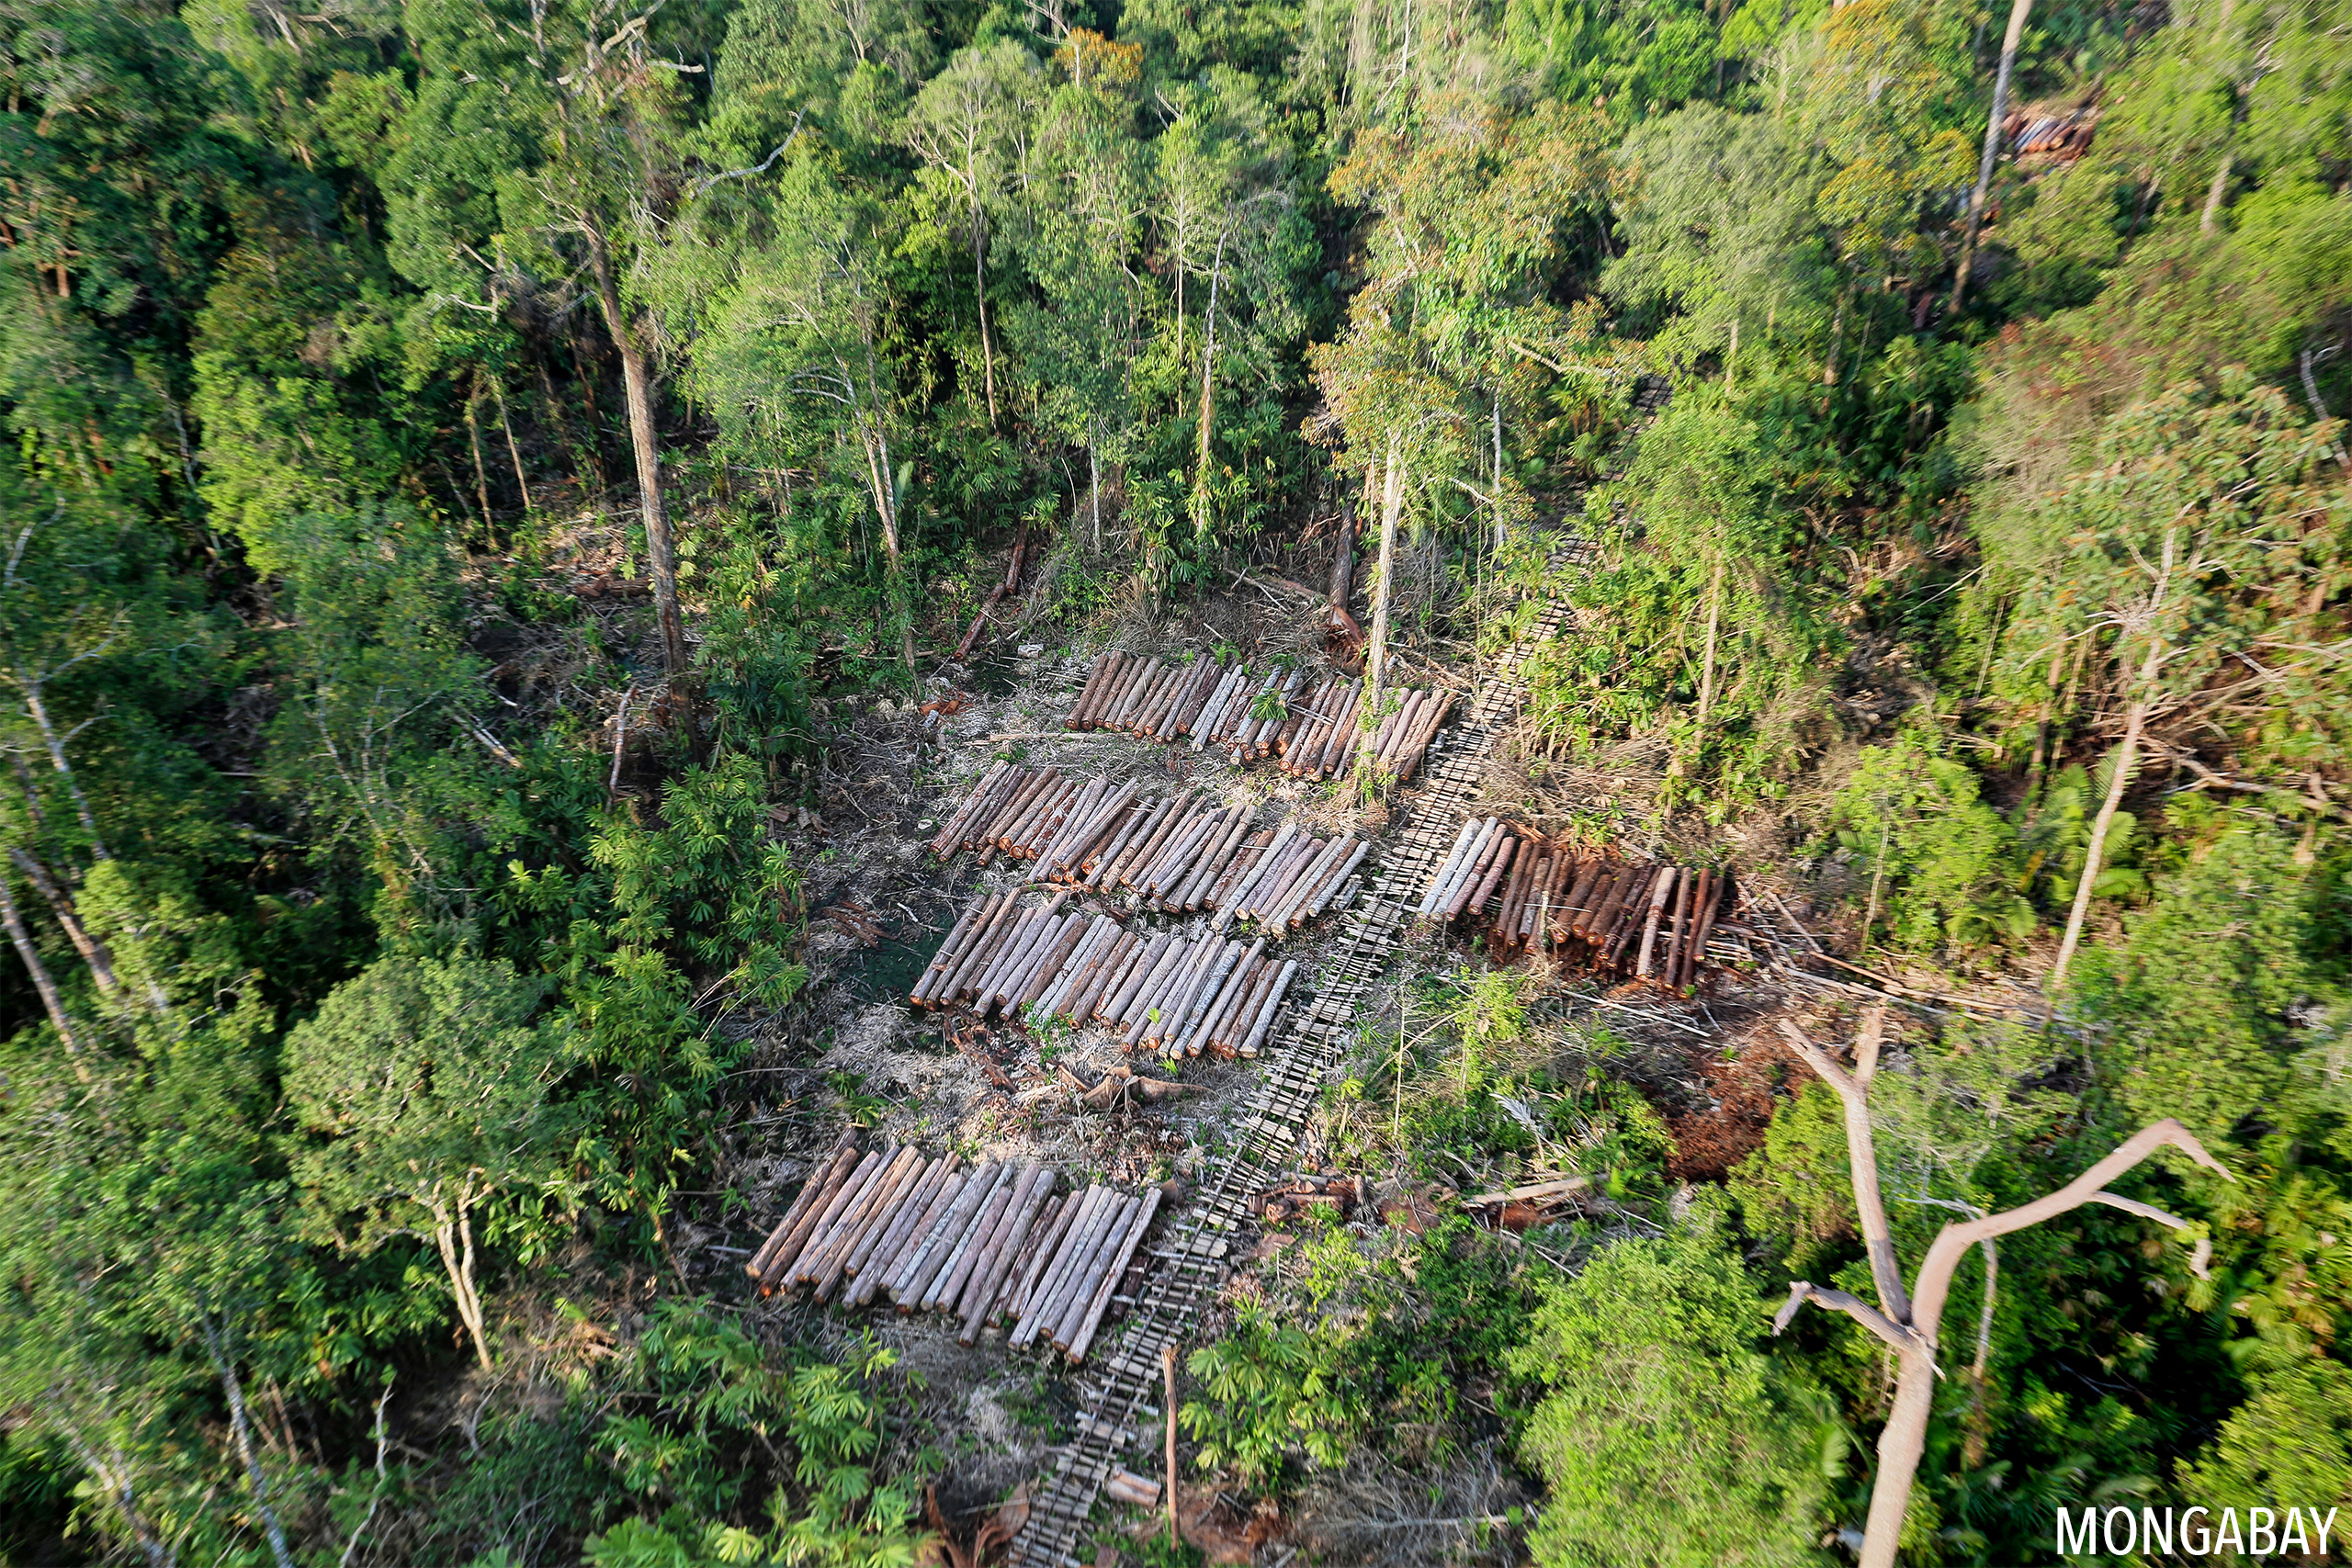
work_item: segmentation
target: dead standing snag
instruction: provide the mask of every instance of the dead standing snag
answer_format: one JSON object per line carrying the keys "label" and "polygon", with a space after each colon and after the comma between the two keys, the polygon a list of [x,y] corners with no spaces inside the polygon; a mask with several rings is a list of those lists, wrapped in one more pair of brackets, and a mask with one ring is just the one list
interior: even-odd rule
{"label": "dead standing snag", "polygon": [[[2168,1119],[2145,1127],[2063,1188],[2013,1210],[1945,1225],[1933,1241],[1906,1296],[1886,1220],[1867,1101],[1883,1027],[1883,1008],[1867,1014],[1850,1075],[1786,1020],[1781,1027],[1791,1045],[1839,1098],[1844,1107],[1855,1202],[1879,1300],[1875,1306],[1846,1292],[1795,1280],[1773,1324],[1777,1336],[1805,1301],[1852,1316],[1892,1349],[1899,1366],[1894,1400],[1878,1446],[1878,1463],[1859,1568],[1893,1568],[1914,1478],[1924,1450],[1936,1379],[1939,1325],[1954,1274],[1969,1248],[2093,1202],[2104,1204],[2182,1230],[2188,1221],[2102,1190],[2107,1182],[2137,1166],[2162,1145],[2177,1147],[2197,1163],[2228,1179],[2229,1174],[2178,1120]],[[2210,1243],[2199,1241],[2191,1267],[2202,1276],[2210,1255]]]}

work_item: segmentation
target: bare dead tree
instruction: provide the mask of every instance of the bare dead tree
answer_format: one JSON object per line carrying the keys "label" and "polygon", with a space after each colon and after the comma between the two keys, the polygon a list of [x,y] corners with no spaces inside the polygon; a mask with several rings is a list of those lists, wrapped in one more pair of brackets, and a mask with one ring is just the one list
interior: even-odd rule
{"label": "bare dead tree", "polygon": [[[1932,1242],[1909,1291],[1902,1278],[1883,1199],[1868,1098],[1883,1036],[1884,1009],[1866,1014],[1850,1074],[1787,1020],[1780,1026],[1792,1048],[1838,1097],[1843,1106],[1857,1213],[1878,1300],[1876,1306],[1847,1292],[1795,1280],[1773,1324],[1780,1334],[1805,1302],[1849,1314],[1883,1342],[1896,1359],[1895,1396],[1878,1446],[1878,1462],[1859,1568],[1894,1568],[1899,1537],[1918,1464],[1923,1455],[1936,1381],[1940,1319],[1959,1265],[1972,1246],[1991,1249],[1995,1240],[2093,1202],[2110,1206],[2180,1231],[2189,1223],[2150,1205],[2104,1190],[2106,1184],[2168,1145],[2226,1179],[2230,1176],[2182,1123],[2171,1118],[2145,1127],[2063,1188],[2012,1210],[1946,1224]],[[2210,1259],[2210,1241],[2199,1239],[2190,1267],[2203,1278]]]}

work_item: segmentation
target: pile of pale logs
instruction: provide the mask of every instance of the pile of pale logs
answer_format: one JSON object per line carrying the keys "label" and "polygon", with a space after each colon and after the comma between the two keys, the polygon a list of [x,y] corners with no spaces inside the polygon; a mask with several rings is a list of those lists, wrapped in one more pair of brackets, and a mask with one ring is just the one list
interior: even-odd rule
{"label": "pile of pale logs", "polygon": [[[1258,673],[1207,659],[1168,661],[1112,651],[1098,657],[1064,726],[1071,729],[1116,729],[1169,743],[1189,738],[1195,751],[1211,746],[1227,751],[1237,763],[1272,757],[1293,776],[1325,779],[1344,771],[1365,745],[1360,724],[1364,695],[1361,682],[1334,675],[1323,678],[1310,689],[1305,670]],[[1453,701],[1452,693],[1393,687],[1383,695],[1383,715],[1369,747],[1379,769],[1400,780],[1411,778]]]}
{"label": "pile of pale logs", "polygon": [[1128,931],[1109,916],[1060,913],[1069,894],[1058,893],[1044,906],[1023,908],[1013,892],[983,897],[960,918],[910,995],[917,1008],[965,1007],[982,1016],[1024,1017],[1032,1023],[1057,1017],[1079,1026],[1096,1021],[1121,1032],[1125,1048],[1188,1055],[1257,1055],[1298,966],[1265,958],[1266,938],[1246,946],[1211,932],[1195,939]]}
{"label": "pile of pale logs", "polygon": [[1736,905],[1730,873],[1616,861],[1552,841],[1524,827],[1489,818],[1465,822],[1451,854],[1441,863],[1417,908],[1444,922],[1494,909],[1487,931],[1490,954],[1499,963],[1536,950],[1581,944],[1593,965],[1656,981],[1671,989],[1686,989],[1694,982],[1714,925]]}
{"label": "pile of pale logs", "polygon": [[846,1138],[806,1184],[793,1206],[745,1267],[764,1292],[809,1287],[815,1301],[869,1306],[886,1292],[899,1312],[939,1311],[960,1319],[959,1340],[969,1346],[990,1321],[1008,1324],[1013,1348],[1044,1341],[1076,1362],[1084,1356],[1161,1201],[1159,1189],[1133,1197],[1100,1184],[1066,1197],[1054,1193],[1059,1173],[1038,1164],[989,1163],[964,1171],[952,1153],[926,1160],[915,1148],[894,1145],[863,1154]]}
{"label": "pile of pale logs", "polygon": [[1219,927],[1238,914],[1268,929],[1295,927],[1352,897],[1349,879],[1368,851],[1369,843],[1343,836],[1321,839],[1288,821],[1277,829],[1252,830],[1249,805],[1224,806],[1195,790],[1163,798],[1141,798],[1139,782],[1115,787],[1101,778],[1082,784],[1052,769],[1030,770],[999,762],[980,782],[931,848],[943,856],[977,847],[985,858],[1001,849],[1035,863],[1031,878],[1102,892],[1133,891],[1150,908],[1167,912],[1221,911]]}

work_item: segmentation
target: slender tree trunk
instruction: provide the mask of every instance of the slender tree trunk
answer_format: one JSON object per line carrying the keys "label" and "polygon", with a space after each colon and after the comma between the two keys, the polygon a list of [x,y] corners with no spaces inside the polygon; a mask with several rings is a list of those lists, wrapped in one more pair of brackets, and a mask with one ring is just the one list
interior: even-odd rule
{"label": "slender tree trunk", "polygon": [[2013,0],[2000,54],[1978,177],[1971,192],[1951,300],[1952,312],[1960,310],[1966,288],[1999,149],[2001,125],[2005,118],[2016,56],[2033,0]]}
{"label": "slender tree trunk", "polygon": [[877,522],[881,530],[890,581],[893,614],[900,618],[903,661],[910,676],[917,666],[910,620],[910,609],[905,589],[896,501],[895,483],[886,435],[876,419],[862,432]]}
{"label": "slender tree trunk", "polygon": [[0,874],[0,924],[5,924],[12,943],[23,962],[73,1063],[78,1079],[86,1085],[92,1079],[81,1059],[84,1046],[64,1007],[62,995],[37,948],[17,906],[7,877]]}
{"label": "slender tree trunk", "polygon": [[2209,233],[2214,231],[2233,169],[2233,153],[2225,153],[2213,177],[2200,215],[2199,231]]}
{"label": "slender tree trunk", "polygon": [[490,546],[494,550],[496,547],[495,528],[488,491],[486,468],[478,418],[479,379],[477,376],[475,388],[469,393],[464,411],[476,483],[476,496]]}
{"label": "slender tree trunk", "polygon": [[176,1552],[160,1537],[138,1507],[128,1462],[111,1462],[98,1454],[79,1430],[68,1425],[70,1443],[85,1470],[97,1480],[140,1548],[149,1568],[176,1568]]}
{"label": "slender tree trunk", "polygon": [[1495,528],[1495,547],[1498,551],[1505,546],[1506,538],[1501,484],[1504,459],[1498,383],[1494,390],[1492,407],[1492,437],[1493,457],[1492,486],[1492,508]]}
{"label": "slender tree trunk", "polygon": [[515,475],[521,504],[526,517],[533,512],[533,504],[526,468],[513,428],[501,378],[490,378],[490,385]]}
{"label": "slender tree trunk", "polygon": [[27,714],[33,718],[42,739],[43,745],[76,811],[77,818],[85,832],[94,860],[111,859],[110,853],[102,839],[92,810],[78,784],[78,777],[67,756],[62,737],[57,731],[46,708],[43,680],[30,680],[20,682]]}
{"label": "slender tree trunk", "polygon": [[1995,1314],[1998,1272],[1996,1242],[1989,1235],[1982,1243],[1984,1278],[1973,1362],[1971,1369],[1972,1398],[1963,1443],[1963,1462],[1968,1469],[1982,1465],[1985,1458],[1990,1426],[1986,1419],[1989,1359]]}
{"label": "slender tree trunk", "polygon": [[83,958],[102,995],[110,1001],[119,998],[120,988],[107,944],[91,936],[79,919],[69,895],[40,861],[20,848],[11,848],[8,857],[27,876],[51,908],[52,915]]}
{"label": "slender tree trunk", "polygon": [[647,540],[650,567],[667,673],[673,679],[684,676],[689,666],[678,595],[674,547],[662,498],[651,378],[648,362],[623,312],[601,237],[592,237],[590,248],[601,310],[623,367],[625,391]]}
{"label": "slender tree trunk", "polygon": [[1380,543],[1373,591],[1372,619],[1366,649],[1362,761],[1368,778],[1374,764],[1373,747],[1380,725],[1395,551],[1401,505],[1401,441],[1399,434],[1392,429],[1385,463],[1383,467],[1384,488]]}
{"label": "slender tree trunk", "polygon": [[2145,611],[2148,649],[2134,682],[2135,691],[2127,709],[2125,732],[2113,760],[2110,779],[2086,847],[2086,858],[2058,953],[2046,990],[2045,1019],[2052,1012],[2078,943],[2093,894],[2093,886],[2101,869],[2105,844],[2130,783],[2154,696],[2154,682],[2162,666],[2165,643],[2158,624],[2168,595],[2169,578],[2175,565],[2177,525],[2167,526],[2156,582]]}
{"label": "slender tree trunk", "polygon": [[998,417],[996,394],[994,387],[992,341],[988,321],[985,289],[985,279],[980,223],[976,213],[974,227],[974,249],[978,316],[983,345],[986,398],[991,431],[995,428]]}
{"label": "slender tree trunk", "polygon": [[474,1280],[474,1251],[469,1217],[461,1205],[453,1216],[435,1225],[433,1239],[445,1265],[460,1318],[471,1339],[481,1371],[490,1371],[492,1363],[487,1348],[483,1315]]}
{"label": "slender tree trunk", "polygon": [[1205,317],[1200,402],[1198,451],[1195,483],[1196,495],[1205,496],[1208,491],[1214,409],[1213,389],[1213,370],[1216,349],[1216,328],[1221,274],[1221,259],[1225,237],[1221,233],[1212,270],[1212,286]]}
{"label": "slender tree trunk", "polygon": [[267,1481],[254,1451],[243,1393],[218,1327],[208,1317],[203,1327],[205,1341],[229,1404],[233,1433],[277,1568],[294,1568],[278,1517],[271,1502]]}

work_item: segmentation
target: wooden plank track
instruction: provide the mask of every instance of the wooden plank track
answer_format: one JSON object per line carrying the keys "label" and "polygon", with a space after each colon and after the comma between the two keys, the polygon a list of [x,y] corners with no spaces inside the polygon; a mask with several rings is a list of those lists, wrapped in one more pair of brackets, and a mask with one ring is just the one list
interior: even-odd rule
{"label": "wooden plank track", "polygon": [[[1377,864],[1367,859],[1365,893],[1344,916],[1340,944],[1310,998],[1291,1000],[1267,1037],[1264,1077],[1239,1115],[1238,1139],[1156,1251],[1164,1265],[1150,1277],[1116,1341],[1099,1351],[1100,1382],[1084,1387],[1087,1407],[1038,1486],[1011,1558],[1014,1568],[1082,1568],[1091,1514],[1101,1490],[1129,1447],[1157,1436],[1162,1349],[1183,1342],[1227,1275],[1233,1238],[1251,1225],[1249,1199],[1282,1174],[1320,1097],[1325,1074],[1341,1058],[1362,993],[1385,966],[1419,897],[1484,786],[1487,757],[1527,696],[1521,668],[1534,644],[1555,637],[1569,616],[1568,605],[1555,598],[1538,615],[1533,635],[1500,656],[1470,702],[1429,744],[1421,785],[1408,801],[1408,819]],[[1549,559],[1555,569],[1586,565],[1593,551],[1587,541],[1568,536],[1557,541]],[[1664,400],[1665,383],[1646,378],[1636,405],[1652,414]]]}

